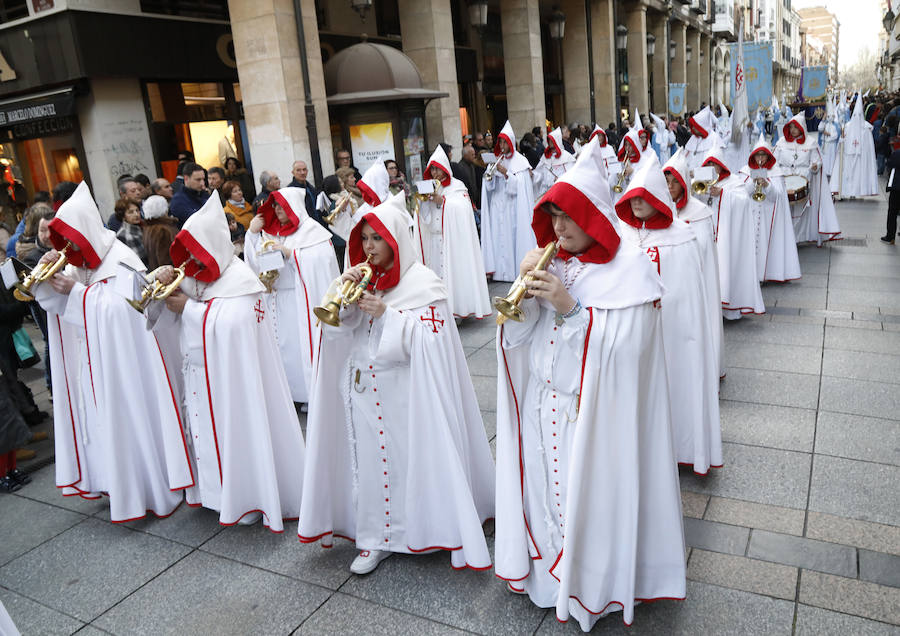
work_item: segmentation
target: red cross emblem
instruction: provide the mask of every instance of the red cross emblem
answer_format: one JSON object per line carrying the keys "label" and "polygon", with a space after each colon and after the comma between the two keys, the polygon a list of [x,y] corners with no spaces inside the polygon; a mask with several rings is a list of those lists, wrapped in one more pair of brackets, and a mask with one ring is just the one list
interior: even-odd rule
{"label": "red cross emblem", "polygon": [[858,140],[854,140],[853,143],[854,146],[858,146],[859,145],[859,141]]}
{"label": "red cross emblem", "polygon": [[435,313],[435,306],[429,306],[430,316],[428,314],[424,314],[420,316],[420,320],[426,322],[431,322],[432,324],[433,333],[439,333],[438,324],[439,323],[441,327],[444,325],[444,320],[438,318]]}
{"label": "red cross emblem", "polygon": [[658,247],[652,247],[647,249],[647,253],[651,261],[656,264],[657,268],[658,274],[661,274],[660,267],[660,259]]}
{"label": "red cross emblem", "polygon": [[265,315],[265,311],[263,308],[261,299],[258,299],[256,305],[254,306],[254,310],[256,313],[257,324],[263,321]]}

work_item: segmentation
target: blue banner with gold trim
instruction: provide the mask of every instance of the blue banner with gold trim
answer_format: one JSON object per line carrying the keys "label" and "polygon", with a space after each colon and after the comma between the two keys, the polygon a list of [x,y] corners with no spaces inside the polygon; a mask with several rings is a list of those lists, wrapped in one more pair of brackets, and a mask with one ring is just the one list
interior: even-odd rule
{"label": "blue banner with gold trim", "polygon": [[674,116],[680,116],[684,114],[685,110],[685,102],[686,88],[687,84],[683,83],[669,83],[669,98],[668,109],[670,114]]}
{"label": "blue banner with gold trim", "polygon": [[[773,93],[772,64],[773,60],[772,43],[745,43],[743,44],[744,62],[744,76],[747,88],[748,106],[748,112],[752,112],[756,109],[765,109],[770,107]],[[736,75],[737,49],[737,43],[729,44],[731,61],[730,66],[731,85],[730,94],[734,95],[734,79]]]}
{"label": "blue banner with gold trim", "polygon": [[801,101],[818,101],[824,99],[826,95],[828,79],[828,66],[815,66],[813,67],[803,67],[801,71]]}

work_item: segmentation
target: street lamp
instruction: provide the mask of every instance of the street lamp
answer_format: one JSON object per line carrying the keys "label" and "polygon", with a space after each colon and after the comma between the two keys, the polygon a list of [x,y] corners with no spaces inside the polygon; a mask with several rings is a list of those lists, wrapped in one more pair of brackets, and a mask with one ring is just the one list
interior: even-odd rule
{"label": "street lamp", "polygon": [[351,8],[356,11],[359,15],[362,21],[365,22],[367,12],[371,8],[373,3],[372,0],[350,0]]}
{"label": "street lamp", "polygon": [[[653,65],[651,61],[648,65],[648,104],[651,111],[652,111],[654,106],[653,93]],[[646,37],[647,53],[648,60],[654,57],[655,53],[656,37],[653,33],[648,33]]]}
{"label": "street lamp", "polygon": [[676,56],[676,48],[677,50],[676,44],[674,40],[670,40],[669,45],[669,59],[673,62]]}
{"label": "street lamp", "polygon": [[565,14],[556,7],[555,7],[549,18],[549,29],[550,37],[555,40],[561,40],[564,38],[566,18]]}
{"label": "street lamp", "polygon": [[895,15],[890,7],[884,16],[882,21],[885,31],[890,34],[892,30],[895,19]]}
{"label": "street lamp", "polygon": [[469,24],[479,30],[484,29],[488,23],[488,0],[471,0],[468,6]]}
{"label": "street lamp", "polygon": [[692,46],[687,44],[686,49],[686,62],[690,63],[692,59]]}
{"label": "street lamp", "polygon": [[618,51],[622,51],[626,50],[627,46],[627,42],[628,30],[624,25],[620,24],[616,28],[616,48]]}
{"label": "street lamp", "polygon": [[647,53],[648,57],[653,57],[655,53],[656,36],[652,33],[648,33],[646,37]]}

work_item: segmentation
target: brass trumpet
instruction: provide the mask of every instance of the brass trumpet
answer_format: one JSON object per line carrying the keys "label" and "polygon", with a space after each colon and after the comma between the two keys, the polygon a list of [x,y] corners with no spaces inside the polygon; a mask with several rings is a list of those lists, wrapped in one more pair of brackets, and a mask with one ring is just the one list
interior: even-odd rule
{"label": "brass trumpet", "polygon": [[36,284],[46,281],[62,269],[67,262],[66,252],[71,246],[71,242],[68,242],[64,248],[60,251],[57,260],[53,262],[38,263],[21,281],[14,284],[14,289],[13,294],[16,299],[23,302],[29,302],[35,299],[32,289]]}
{"label": "brass trumpet", "polygon": [[[280,273],[278,270],[267,270],[259,273],[259,279],[264,285],[266,289],[266,293],[272,293],[275,281],[279,277]],[[258,254],[262,254],[271,248],[278,245],[277,241],[273,239],[268,239],[263,241]]]}
{"label": "brass trumpet", "polygon": [[346,191],[339,195],[331,195],[335,201],[335,206],[333,211],[322,219],[327,225],[332,225],[339,214],[349,205],[352,214],[357,207],[350,192]]}
{"label": "brass trumpet", "polygon": [[[493,303],[498,312],[496,323],[501,326],[508,318],[518,322],[522,322],[525,317],[525,313],[519,306],[527,291],[526,284],[534,279],[533,275],[528,274],[523,278],[517,278],[506,297],[495,297]],[[548,244],[534,268],[537,271],[543,271],[548,267],[550,262],[559,250],[560,241]]]}
{"label": "brass trumpet", "polygon": [[625,171],[629,168],[630,164],[630,157],[626,157],[626,158],[623,164],[622,172],[619,174],[617,183],[613,187],[613,191],[618,194],[624,192],[624,187],[626,176]]}
{"label": "brass trumpet", "polygon": [[342,308],[357,302],[368,286],[375,272],[369,263],[369,256],[366,261],[359,265],[364,277],[358,283],[351,280],[345,281],[341,286],[339,278],[337,282],[340,286],[334,294],[325,296],[321,306],[314,307],[314,313],[319,321],[335,327],[340,326],[339,312]]}
{"label": "brass trumpet", "polygon": [[417,192],[413,195],[415,200],[414,215],[418,215],[422,201],[431,200],[433,194],[441,194],[443,189],[440,183],[437,179],[432,179],[434,186],[433,193],[424,194]]}
{"label": "brass trumpet", "polygon": [[483,177],[487,182],[492,180],[497,169],[503,158],[501,157],[495,161],[489,164],[485,170]]}
{"label": "brass trumpet", "polygon": [[180,285],[185,276],[185,268],[190,259],[186,259],[179,267],[175,268],[176,278],[170,283],[166,285],[157,280],[158,274],[167,266],[163,266],[155,269],[147,275],[148,284],[143,286],[140,300],[126,299],[129,304],[140,313],[144,313],[151,301],[156,300],[162,301],[169,297]]}
{"label": "brass trumpet", "polygon": [[691,187],[692,193],[699,195],[703,195],[707,194],[709,190],[717,181],[694,181]]}
{"label": "brass trumpet", "polygon": [[761,180],[757,180],[756,183],[755,190],[751,196],[752,200],[756,202],[761,202],[766,200],[766,196],[762,188],[762,184]]}

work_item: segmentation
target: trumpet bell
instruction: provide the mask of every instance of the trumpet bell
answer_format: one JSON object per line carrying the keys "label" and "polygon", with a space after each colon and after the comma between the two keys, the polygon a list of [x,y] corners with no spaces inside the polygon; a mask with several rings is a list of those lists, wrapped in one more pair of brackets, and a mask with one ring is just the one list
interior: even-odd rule
{"label": "trumpet bell", "polygon": [[755,192],[751,195],[753,200],[753,201],[758,202],[765,201],[766,199],[766,195],[762,192]]}
{"label": "trumpet bell", "polygon": [[694,194],[702,195],[708,193],[709,186],[707,182],[703,181],[697,181],[692,184],[691,189]]}
{"label": "trumpet bell", "polygon": [[259,275],[259,279],[265,287],[267,293],[272,293],[276,279],[279,277],[279,270],[268,270],[260,273]]}
{"label": "trumpet bell", "polygon": [[31,284],[26,288],[22,282],[14,284],[13,294],[16,299],[23,302],[30,302],[35,300],[35,297],[30,291]]}
{"label": "trumpet bell", "polygon": [[341,325],[339,314],[341,307],[338,303],[331,299],[326,305],[315,307],[313,311],[318,320],[333,327],[337,327]]}
{"label": "trumpet bell", "polygon": [[525,313],[514,300],[511,300],[507,297],[495,297],[493,303],[494,306],[497,311],[508,319],[518,322],[522,322],[525,317]]}

